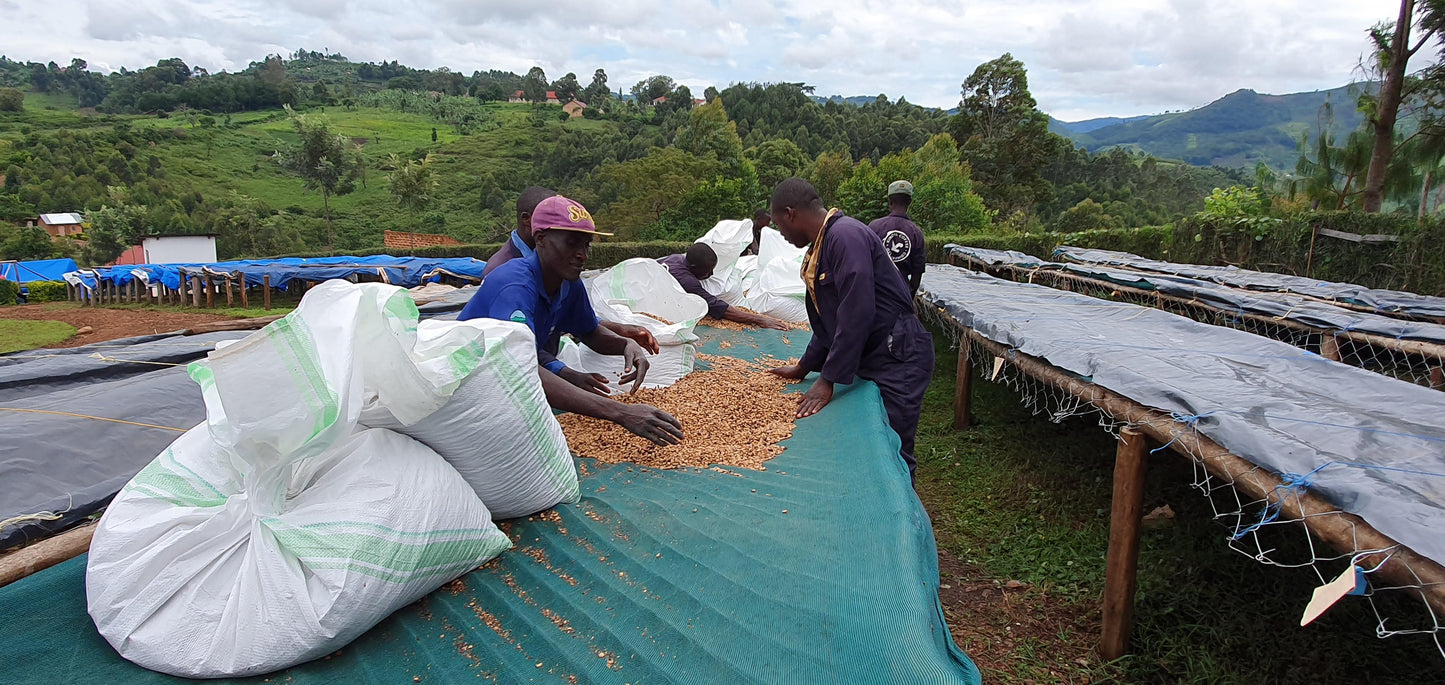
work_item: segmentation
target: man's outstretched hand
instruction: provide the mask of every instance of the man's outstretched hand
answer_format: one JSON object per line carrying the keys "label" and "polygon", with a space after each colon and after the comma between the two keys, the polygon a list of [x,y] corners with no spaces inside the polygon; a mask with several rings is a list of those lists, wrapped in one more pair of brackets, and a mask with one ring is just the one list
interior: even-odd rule
{"label": "man's outstretched hand", "polygon": [[664,446],[680,442],[683,436],[681,424],[676,418],[652,406],[641,404],[620,405],[615,422],[637,435],[645,438],[657,445]]}
{"label": "man's outstretched hand", "polygon": [[807,376],[807,372],[797,365],[789,365],[770,369],[769,371],[784,378],[795,380],[800,380]]}
{"label": "man's outstretched hand", "polygon": [[796,414],[796,418],[805,418],[816,414],[831,401],[833,394],[833,384],[822,378],[818,378],[813,385],[803,396]]}
{"label": "man's outstretched hand", "polygon": [[651,354],[657,354],[660,350],[660,346],[651,332],[643,326],[627,324],[612,324],[608,327],[619,336],[633,340],[643,349]]}
{"label": "man's outstretched hand", "polygon": [[641,385],[650,366],[648,359],[642,348],[636,342],[629,342],[623,352],[624,362],[624,373],[619,380],[619,384],[634,383],[631,392],[635,392]]}
{"label": "man's outstretched hand", "polygon": [[565,366],[557,375],[571,384],[597,395],[610,396],[610,390],[607,379],[601,374],[588,374]]}

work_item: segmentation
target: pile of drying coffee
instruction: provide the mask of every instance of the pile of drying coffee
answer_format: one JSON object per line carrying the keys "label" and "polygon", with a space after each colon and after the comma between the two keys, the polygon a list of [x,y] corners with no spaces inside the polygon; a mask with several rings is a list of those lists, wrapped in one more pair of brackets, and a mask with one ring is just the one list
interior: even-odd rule
{"label": "pile of drying coffee", "polygon": [[[709,316],[705,316],[698,324],[724,330],[746,331],[759,329],[761,327]],[[793,330],[809,330],[808,324],[804,322],[785,322]],[[733,305],[735,309],[755,314],[759,314],[753,310]]]}
{"label": "pile of drying coffee", "polygon": [[608,421],[571,414],[559,417],[568,445],[575,454],[609,464],[627,462],[655,468],[705,467],[716,464],[759,470],[765,462],[784,451],[776,444],[792,435],[798,402],[797,395],[784,395],[782,389],[791,382],[766,371],[787,362],[771,359],[750,362],[730,357],[698,355],[711,366],[708,370],[693,372],[667,388],[641,389],[634,394],[613,396],[622,402],[651,404],[681,421],[685,438],[680,444],[660,447]]}
{"label": "pile of drying coffee", "polygon": [[653,319],[662,323],[666,325],[673,325],[675,322],[666,319],[660,316],[646,312],[638,312],[639,315]]}

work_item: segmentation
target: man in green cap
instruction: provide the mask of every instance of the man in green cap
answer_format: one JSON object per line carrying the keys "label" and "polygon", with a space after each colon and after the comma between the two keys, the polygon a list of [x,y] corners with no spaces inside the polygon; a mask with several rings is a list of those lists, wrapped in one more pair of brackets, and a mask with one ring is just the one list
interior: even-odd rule
{"label": "man in green cap", "polygon": [[926,249],[924,236],[918,226],[911,221],[908,211],[912,201],[913,187],[908,180],[898,180],[889,185],[887,198],[890,214],[870,222],[869,227],[875,232],[883,243],[886,253],[903,276],[909,287],[912,295],[916,296],[926,265]]}

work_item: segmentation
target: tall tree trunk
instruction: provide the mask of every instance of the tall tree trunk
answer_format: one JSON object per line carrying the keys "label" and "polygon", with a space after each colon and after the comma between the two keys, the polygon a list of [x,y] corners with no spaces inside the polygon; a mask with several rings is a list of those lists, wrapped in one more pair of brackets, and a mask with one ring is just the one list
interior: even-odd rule
{"label": "tall tree trunk", "polygon": [[1407,63],[1410,55],[1409,42],[1413,16],[1414,0],[1402,0],[1399,14],[1389,48],[1389,60],[1383,84],[1380,89],[1375,120],[1375,138],[1364,191],[1363,207],[1366,212],[1380,212],[1383,201],[1385,178],[1388,165],[1394,153],[1394,134]]}
{"label": "tall tree trunk", "polygon": [[1428,203],[1432,180],[1432,170],[1427,170],[1423,180],[1417,221],[1423,222],[1428,214]]}
{"label": "tall tree trunk", "polygon": [[329,193],[323,192],[323,200],[328,231],[328,251],[331,255],[335,256],[333,232],[331,218],[329,212]]}

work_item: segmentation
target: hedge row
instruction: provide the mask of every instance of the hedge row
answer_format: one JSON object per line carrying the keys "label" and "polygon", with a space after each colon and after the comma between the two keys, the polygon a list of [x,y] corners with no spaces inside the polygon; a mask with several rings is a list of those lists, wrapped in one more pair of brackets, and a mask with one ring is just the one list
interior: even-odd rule
{"label": "hedge row", "polygon": [[27,299],[28,303],[39,303],[67,301],[67,290],[65,281],[35,281],[25,285],[28,292]]}
{"label": "hedge row", "polygon": [[19,287],[15,282],[7,280],[0,279],[0,306],[16,305]]}
{"label": "hedge row", "polygon": [[[1413,217],[1345,212],[1308,212],[1281,218],[1185,218],[1176,225],[1063,233],[926,235],[928,261],[946,262],[945,245],[952,243],[992,249],[1014,250],[1047,259],[1059,245],[1115,250],[1176,262],[1223,265],[1308,276],[1319,279],[1445,296],[1445,220],[1416,221]],[[599,242],[592,247],[589,268],[604,268],[633,257],[655,258],[685,251],[689,242]],[[500,244],[479,244],[415,249],[415,256],[488,258]],[[1317,234],[1321,228],[1357,234],[1382,234],[1398,236],[1399,242],[1374,244],[1356,243]],[[397,250],[376,249],[352,252],[359,256],[402,253]],[[315,257],[326,255],[314,253],[290,256]]]}
{"label": "hedge row", "polygon": [[[1167,252],[1173,228],[1167,226],[1135,229],[1113,229],[1064,234],[1056,233],[1017,234],[1003,236],[991,234],[969,235],[926,235],[928,261],[938,263],[947,261],[944,246],[953,243],[997,249],[1009,249],[1046,257],[1061,244],[1126,251],[1157,256]],[[640,257],[655,258],[684,252],[691,243],[676,241],[654,241],[650,242],[599,242],[592,245],[588,268],[605,268],[627,259]],[[501,244],[471,244],[420,248],[410,252],[391,249],[376,249],[349,251],[352,256],[368,256],[389,254],[399,256],[410,254],[418,257],[441,258],[468,257],[485,260],[499,248]],[[329,256],[325,253],[303,253],[286,256],[311,258]]]}
{"label": "hedge row", "polygon": [[[1412,217],[1393,215],[1374,215],[1355,212],[1309,212],[1276,219],[1246,221],[1212,218],[1192,218],[1181,221],[1167,257],[1172,261],[1206,264],[1232,264],[1245,268],[1306,276],[1318,279],[1441,296],[1445,294],[1445,221],[1434,218],[1421,223]],[[1398,242],[1359,243],[1318,234],[1320,228],[1356,234],[1381,234],[1397,236]]]}
{"label": "hedge row", "polygon": [[[691,243],[685,242],[661,241],[645,242],[598,242],[591,246],[588,268],[605,268],[630,258],[643,257],[656,258],[684,252]],[[388,255],[434,258],[458,258],[469,257],[485,261],[501,247],[501,243],[489,243],[430,247],[412,250],[396,249],[374,249],[347,251],[348,255],[361,256]],[[294,257],[312,258],[330,256],[326,253],[302,253],[285,256]]]}

